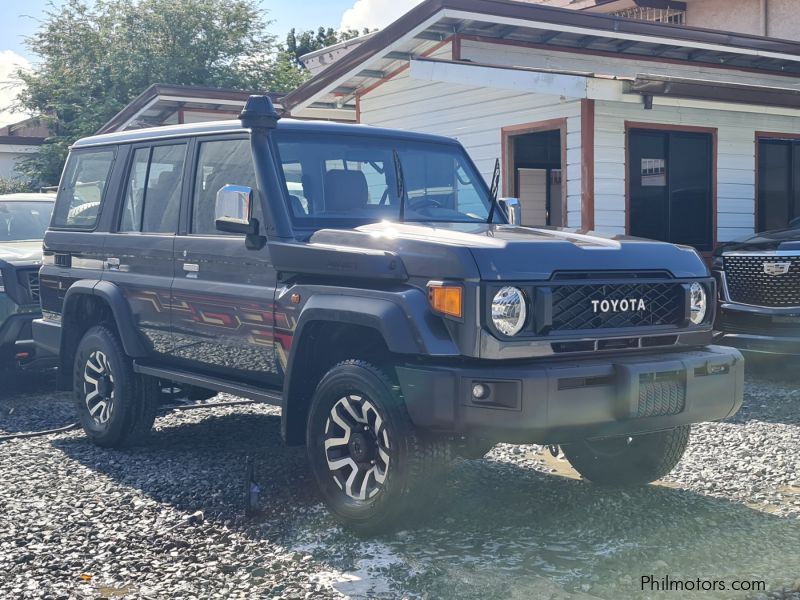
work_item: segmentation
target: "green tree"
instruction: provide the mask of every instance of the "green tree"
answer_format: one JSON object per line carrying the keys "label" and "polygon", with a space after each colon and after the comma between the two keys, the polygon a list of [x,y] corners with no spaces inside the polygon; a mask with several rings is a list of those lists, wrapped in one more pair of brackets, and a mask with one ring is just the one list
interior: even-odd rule
{"label": "green tree", "polygon": [[153,83],[213,86],[248,90],[287,91],[301,83],[305,76],[290,57],[279,50],[274,37],[267,33],[268,22],[254,0],[97,0],[90,5],[86,0],[68,0],[62,7],[51,4],[38,31],[26,40],[27,47],[40,58],[32,70],[16,73],[24,86],[17,100],[17,107],[42,117],[49,124],[52,134],[38,152],[20,167],[37,185],[57,183],[70,144],[80,137],[92,134],[135,97]]}
{"label": "green tree", "polygon": [[0,178],[0,195],[24,192],[30,192],[34,189],[29,182],[21,179],[11,178]]}
{"label": "green tree", "polygon": [[285,47],[285,51],[293,60],[297,65],[302,67],[300,57],[306,54],[340,42],[370,33],[370,30],[366,28],[360,32],[354,29],[340,31],[338,32],[332,28],[319,27],[317,31],[310,30],[298,32],[293,27],[287,35]]}

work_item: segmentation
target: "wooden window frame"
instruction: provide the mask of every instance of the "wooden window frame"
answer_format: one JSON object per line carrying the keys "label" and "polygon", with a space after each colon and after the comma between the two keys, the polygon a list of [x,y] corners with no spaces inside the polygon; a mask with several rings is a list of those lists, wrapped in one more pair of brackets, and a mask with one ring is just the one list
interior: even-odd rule
{"label": "wooden window frame", "polygon": [[568,209],[567,204],[567,193],[568,183],[566,174],[567,166],[567,117],[559,118],[508,126],[501,128],[501,188],[503,196],[508,196],[514,188],[514,155],[512,142],[514,137],[527,134],[558,130],[560,134],[562,177],[562,219],[563,227],[567,226]]}
{"label": "wooden window frame", "polygon": [[779,141],[781,140],[794,141],[800,140],[800,133],[789,133],[761,131],[755,131],[755,169],[754,192],[754,220],[753,229],[755,233],[759,233],[760,209],[760,204],[759,200],[760,192],[760,142],[763,140],[774,140]]}
{"label": "wooden window frame", "polygon": [[712,251],[698,251],[704,258],[710,258],[718,244],[718,129],[710,127],[631,121],[625,121],[625,233],[630,236],[630,206],[631,202],[630,189],[630,133],[632,129],[710,134],[712,145],[711,149],[712,217]]}

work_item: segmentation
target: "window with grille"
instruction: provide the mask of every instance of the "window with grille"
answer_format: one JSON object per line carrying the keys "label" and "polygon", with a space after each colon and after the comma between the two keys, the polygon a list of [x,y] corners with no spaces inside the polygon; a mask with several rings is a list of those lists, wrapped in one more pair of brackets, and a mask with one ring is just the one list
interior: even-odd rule
{"label": "window with grille", "polygon": [[685,19],[686,11],[677,9],[669,9],[642,7],[633,7],[626,9],[617,11],[610,13],[611,15],[631,19],[672,24],[681,25],[685,24]]}

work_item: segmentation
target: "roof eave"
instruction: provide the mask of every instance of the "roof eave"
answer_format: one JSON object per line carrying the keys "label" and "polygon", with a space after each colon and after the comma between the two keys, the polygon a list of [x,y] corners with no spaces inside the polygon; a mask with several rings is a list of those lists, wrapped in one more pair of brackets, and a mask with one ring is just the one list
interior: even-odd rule
{"label": "roof eave", "polygon": [[376,56],[407,37],[421,25],[439,15],[444,18],[446,12],[479,14],[490,18],[521,19],[532,23],[557,24],[592,29],[601,34],[639,36],[674,40],[676,45],[699,45],[723,47],[734,53],[746,50],[760,54],[788,55],[800,61],[800,43],[796,42],[735,33],[625,19],[602,14],[536,5],[508,0],[426,0],[335,63],[283,98],[283,107],[289,111],[308,105],[315,96],[340,84],[347,74],[367,67]]}

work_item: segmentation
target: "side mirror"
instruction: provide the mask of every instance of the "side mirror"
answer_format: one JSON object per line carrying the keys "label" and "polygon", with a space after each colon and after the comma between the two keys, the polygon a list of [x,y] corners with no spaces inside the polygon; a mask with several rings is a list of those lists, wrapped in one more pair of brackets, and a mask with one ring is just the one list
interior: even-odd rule
{"label": "side mirror", "polygon": [[504,212],[510,224],[517,225],[522,225],[522,208],[519,199],[515,198],[498,198],[498,203]]}
{"label": "side mirror", "polygon": [[258,233],[258,222],[251,218],[254,194],[252,189],[245,186],[226,184],[217,192],[215,208],[215,225],[217,230],[222,232],[246,235],[254,235]]}

